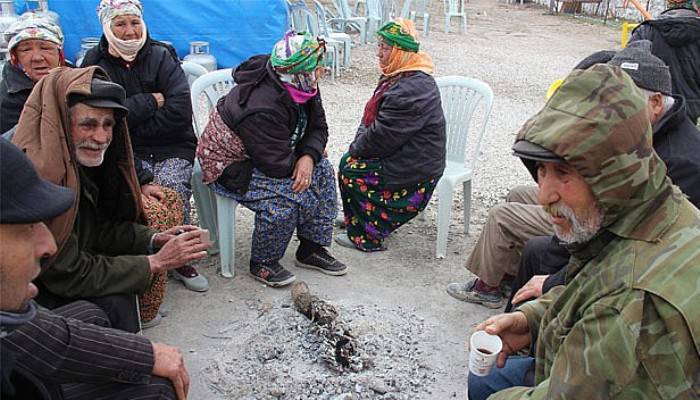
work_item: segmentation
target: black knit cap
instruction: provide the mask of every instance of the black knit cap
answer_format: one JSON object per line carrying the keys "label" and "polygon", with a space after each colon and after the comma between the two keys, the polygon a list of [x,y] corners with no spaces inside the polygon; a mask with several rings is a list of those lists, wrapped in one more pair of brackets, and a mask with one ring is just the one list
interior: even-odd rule
{"label": "black knit cap", "polygon": [[30,224],[49,220],[66,212],[73,204],[75,200],[75,194],[71,189],[51,183],[39,177],[31,162],[21,150],[4,138],[0,138],[0,224]]}
{"label": "black knit cap", "polygon": [[647,40],[638,40],[628,43],[627,47],[619,51],[608,63],[609,64],[618,66],[626,72],[632,79],[638,87],[654,92],[659,92],[666,95],[672,95],[671,75],[668,67],[661,59],[652,54],[651,50],[652,46],[651,42]]}

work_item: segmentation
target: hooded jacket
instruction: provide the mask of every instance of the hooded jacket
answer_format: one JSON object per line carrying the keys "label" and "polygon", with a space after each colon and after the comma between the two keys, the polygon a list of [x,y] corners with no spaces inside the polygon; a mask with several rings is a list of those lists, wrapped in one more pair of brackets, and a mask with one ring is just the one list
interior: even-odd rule
{"label": "hooded jacket", "polygon": [[94,297],[118,293],[141,293],[150,285],[150,270],[148,260],[142,254],[147,254],[151,236],[157,232],[141,224],[142,210],[139,187],[134,168],[134,161],[125,119],[118,120],[113,129],[113,137],[101,166],[93,168],[80,167],[74,157],[74,148],[70,134],[67,99],[73,95],[86,95],[90,93],[92,78],[96,75],[106,78],[104,71],[98,67],[75,69],[61,67],[53,70],[36,85],[25,105],[12,142],[26,153],[41,177],[55,184],[71,188],[76,194],[76,204],[65,213],[46,223],[56,240],[59,251],[47,262],[38,279],[45,291],[41,295],[51,294],[66,298]]}
{"label": "hooded jacket", "polygon": [[[98,65],[104,69],[112,81],[118,83],[125,89],[127,98],[125,106],[130,110],[127,119],[134,152],[138,159],[159,161],[170,158],[181,158],[193,163],[197,140],[192,127],[192,107],[188,82],[176,54],[172,48],[148,37],[133,63],[128,63],[109,54],[107,39],[103,36],[99,45],[93,48],[86,53],[82,66]],[[165,98],[165,103],[160,109],[151,93],[162,93]]]}
{"label": "hooded jacket", "polygon": [[633,32],[630,41],[641,40],[650,40],[652,44],[652,53],[664,61],[668,66],[671,72],[673,93],[684,96],[688,102],[687,107],[688,115],[693,123],[697,123],[700,115],[700,19],[694,11],[682,9],[672,9],[664,12],[658,19],[646,21],[639,25]]}
{"label": "hooded jacket", "polygon": [[[321,98],[320,91],[305,103],[300,105],[295,103],[271,67],[268,55],[256,55],[245,61],[233,70],[232,75],[236,84],[227,95],[220,99],[217,105],[218,112],[226,125],[243,140],[246,153],[253,166],[269,177],[282,178],[291,176],[297,160],[303,155],[310,155],[317,164],[323,155],[328,138],[328,128]],[[244,167],[248,161],[232,164],[224,173],[229,176],[237,174],[232,169],[240,170],[247,175],[247,179],[240,179],[243,187],[235,188],[245,191],[253,169]],[[300,123],[303,134],[293,140]]]}
{"label": "hooded jacket", "polygon": [[667,178],[665,166],[653,149],[651,128],[646,114],[646,101],[629,77],[618,67],[599,64],[588,70],[572,72],[545,107],[525,124],[516,139],[532,142],[554,153],[574,168],[589,185],[604,215],[600,232],[586,243],[569,246],[572,258],[568,266],[567,284],[519,308],[526,316],[532,339],[536,343],[535,388],[515,387],[496,393],[491,399],[535,398],[539,399],[588,398],[694,398],[698,396],[697,373],[700,368],[700,292],[696,289],[700,276],[700,213]]}
{"label": "hooded jacket", "polygon": [[27,99],[35,83],[23,72],[8,62],[2,67],[2,79],[0,82],[0,134],[4,133],[8,131],[17,124],[20,114]]}

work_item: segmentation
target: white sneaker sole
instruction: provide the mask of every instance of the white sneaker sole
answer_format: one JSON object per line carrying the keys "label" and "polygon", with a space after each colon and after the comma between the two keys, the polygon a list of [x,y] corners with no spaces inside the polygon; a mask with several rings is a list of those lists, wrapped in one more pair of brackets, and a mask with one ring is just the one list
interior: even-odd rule
{"label": "white sneaker sole", "polygon": [[172,272],[172,277],[177,280],[182,282],[188,290],[190,290],[196,292],[205,292],[209,290],[208,280],[206,283],[206,286],[201,287],[192,285],[193,284],[188,284],[188,279],[191,279],[183,276],[176,271],[174,269]]}
{"label": "white sneaker sole", "polygon": [[300,268],[311,269],[316,270],[328,275],[335,276],[341,276],[347,274],[348,270],[347,265],[345,269],[338,271],[330,271],[319,267],[314,265],[302,263],[301,261],[297,260],[295,260],[295,266],[299,267]]}
{"label": "white sneaker sole", "polygon": [[292,276],[289,278],[283,281],[277,282],[270,282],[263,279],[251,273],[250,274],[254,279],[263,283],[268,286],[275,288],[286,286],[292,283],[296,280],[296,276]]}

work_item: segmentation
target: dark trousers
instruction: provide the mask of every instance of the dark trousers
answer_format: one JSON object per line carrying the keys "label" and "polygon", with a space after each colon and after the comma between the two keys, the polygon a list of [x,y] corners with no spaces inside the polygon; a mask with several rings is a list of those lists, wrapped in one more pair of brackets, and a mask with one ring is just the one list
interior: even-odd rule
{"label": "dark trousers", "polygon": [[136,294],[118,294],[106,296],[81,299],[70,299],[57,296],[52,294],[42,287],[39,287],[39,295],[36,299],[37,303],[44,307],[53,310],[76,301],[77,300],[85,300],[96,305],[105,312],[112,328],[134,333],[139,332],[140,326]]}
{"label": "dark trousers", "polygon": [[[176,399],[174,388],[168,379],[153,376],[148,384],[133,384],[109,382],[101,383],[86,383],[64,384],[60,386],[61,396],[53,395],[52,399],[75,400],[95,400],[99,399],[122,400],[133,399],[156,400],[165,400]],[[107,318],[104,309],[84,301],[77,301],[52,310],[58,315],[105,327],[110,327],[110,322]],[[131,299],[136,297],[130,294]]]}
{"label": "dark trousers", "polygon": [[533,357],[511,356],[506,361],[504,368],[499,368],[494,365],[489,375],[482,377],[474,375],[470,373],[468,379],[468,400],[485,400],[491,395],[501,390],[517,386],[526,386],[530,387],[534,386],[534,371],[535,361]]}
{"label": "dark trousers", "polygon": [[[506,312],[510,312],[515,308],[512,303],[513,297],[517,291],[521,288],[535,275],[551,275],[559,273],[563,273],[563,269],[568,263],[570,255],[566,248],[562,246],[557,238],[553,236],[538,236],[529,240],[524,247],[521,258],[518,273],[511,284],[511,294],[505,309]],[[543,294],[557,284],[561,284],[560,280],[555,277],[546,281],[543,290]]]}

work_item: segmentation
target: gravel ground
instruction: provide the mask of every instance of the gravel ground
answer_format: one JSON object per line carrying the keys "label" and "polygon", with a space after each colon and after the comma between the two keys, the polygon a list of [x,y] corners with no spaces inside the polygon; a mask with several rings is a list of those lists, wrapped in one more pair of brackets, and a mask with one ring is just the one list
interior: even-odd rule
{"label": "gravel ground", "polygon": [[[168,314],[161,325],[146,332],[147,337],[179,346],[185,355],[192,378],[191,399],[433,399],[464,398],[467,370],[466,338],[473,326],[494,312],[481,307],[456,301],[444,292],[447,283],[468,278],[464,263],[491,206],[501,201],[510,186],[531,182],[520,162],[510,155],[510,147],[521,124],[544,104],[544,92],[552,81],[565,75],[577,61],[596,50],[619,47],[619,30],[588,20],[543,15],[545,9],[530,5],[518,6],[484,0],[469,0],[467,34],[454,33],[444,34],[437,0],[432,4],[432,32],[421,43],[437,64],[437,76],[464,75],[484,80],[495,92],[494,110],[488,123],[474,183],[470,235],[463,234],[462,195],[454,200],[447,259],[435,260],[435,207],[428,207],[426,220],[418,219],[394,233],[387,241],[388,251],[366,254],[333,245],[332,252],[352,269],[345,277],[331,277],[292,267],[295,238],[282,263],[308,283],[313,293],[337,306],[357,335],[361,352],[373,360],[370,367],[357,371],[338,371],[319,358],[319,346],[312,324],[292,308],[288,289],[270,289],[248,277],[247,269],[253,222],[253,213],[239,207],[236,240],[236,277],[230,280],[218,276],[216,256],[200,264],[200,271],[210,279],[211,291],[201,294],[189,292],[176,282],[171,282],[164,309]],[[330,131],[329,156],[335,165],[351,141],[366,101],[370,96],[378,77],[374,45],[353,48],[352,65],[335,83],[323,82],[322,90]]]}

